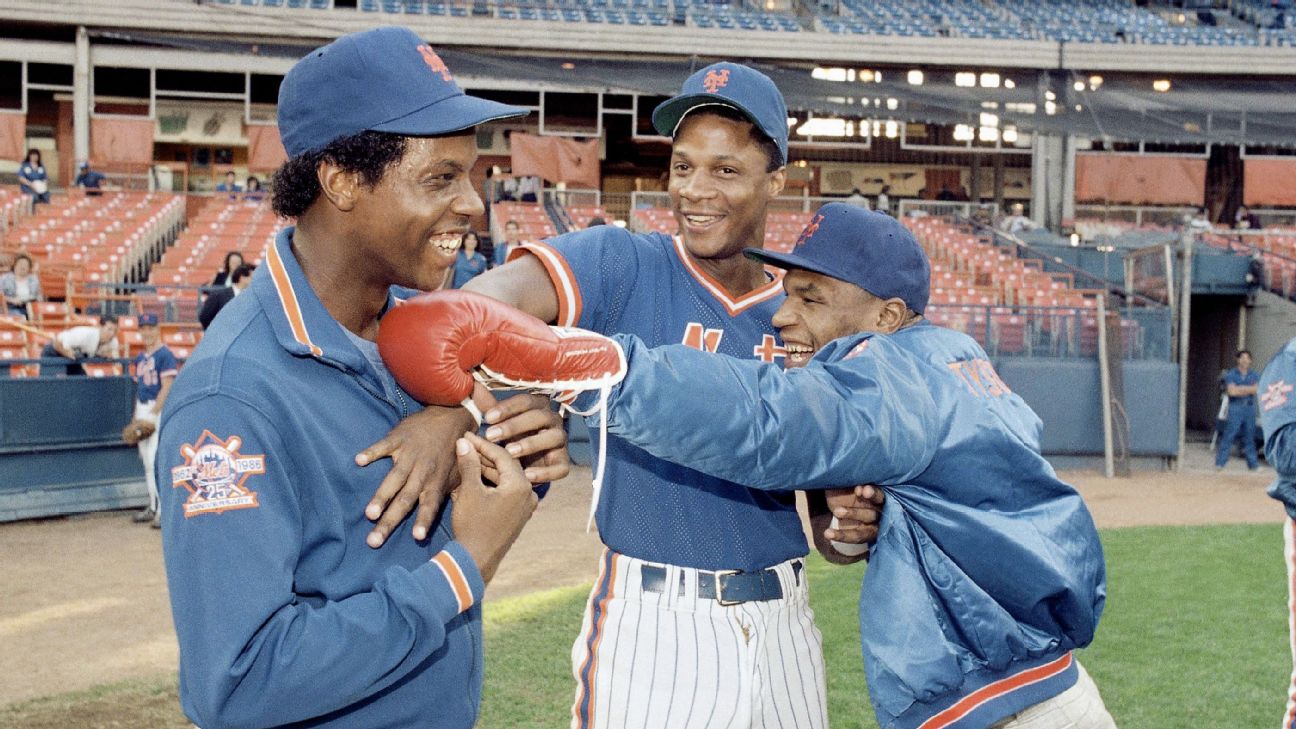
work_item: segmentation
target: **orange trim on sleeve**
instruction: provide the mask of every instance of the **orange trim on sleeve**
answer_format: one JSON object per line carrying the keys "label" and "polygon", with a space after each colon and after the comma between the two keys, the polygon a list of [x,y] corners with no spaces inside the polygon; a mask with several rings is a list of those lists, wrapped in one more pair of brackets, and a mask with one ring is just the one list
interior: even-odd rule
{"label": "orange trim on sleeve", "polygon": [[987,685],[965,697],[945,710],[933,716],[921,725],[918,729],[942,729],[957,722],[987,702],[1023,687],[1052,677],[1068,669],[1073,661],[1073,653],[1069,653],[1049,663],[1022,672]]}
{"label": "orange trim on sleeve", "polygon": [[565,258],[550,245],[539,242],[522,244],[509,253],[509,261],[524,253],[529,253],[537,257],[545,268],[557,293],[558,301],[558,312],[556,323],[561,326],[576,327],[583,311],[583,300],[574,274]]}
{"label": "orange trim on sleeve", "polygon": [[470,608],[473,603],[473,596],[467,580],[462,570],[453,556],[445,550],[435,555],[431,560],[444,574],[456,597],[458,604],[458,612],[462,613]]}
{"label": "orange trim on sleeve", "polygon": [[306,328],[305,322],[290,279],[282,261],[277,251],[277,246],[273,244],[268,247],[266,261],[274,284],[295,339],[300,343],[308,347],[312,354],[319,357],[323,351],[311,341]]}

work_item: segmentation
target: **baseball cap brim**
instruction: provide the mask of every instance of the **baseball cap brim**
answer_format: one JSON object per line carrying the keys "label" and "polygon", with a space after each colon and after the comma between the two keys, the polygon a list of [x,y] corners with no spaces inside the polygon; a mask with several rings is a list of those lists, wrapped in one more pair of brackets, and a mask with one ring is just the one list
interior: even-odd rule
{"label": "baseball cap brim", "polygon": [[748,248],[744,249],[744,254],[751,259],[786,270],[800,269],[842,280],[846,280],[838,273],[834,272],[821,264],[791,253],[781,253],[768,251],[760,248]]}
{"label": "baseball cap brim", "polygon": [[654,110],[652,118],[654,127],[660,135],[673,138],[680,123],[689,112],[701,106],[721,106],[733,109],[741,113],[759,130],[761,126],[759,121],[748,111],[737,104],[712,94],[690,94],[675,97],[664,102]]}
{"label": "baseball cap brim", "polygon": [[460,94],[440,100],[402,116],[371,127],[372,131],[384,132],[410,136],[433,136],[462,131],[490,121],[529,115],[530,110],[464,94]]}

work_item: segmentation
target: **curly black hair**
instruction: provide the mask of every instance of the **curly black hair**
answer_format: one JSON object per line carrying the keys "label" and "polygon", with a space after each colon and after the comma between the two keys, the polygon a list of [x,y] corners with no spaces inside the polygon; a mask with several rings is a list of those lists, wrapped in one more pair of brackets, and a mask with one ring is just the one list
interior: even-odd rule
{"label": "curly black hair", "polygon": [[299,217],[314,203],[321,191],[317,171],[320,162],[329,161],[346,171],[359,174],[362,184],[371,189],[379,183],[389,167],[404,157],[407,137],[383,132],[365,131],[337,139],[320,150],[303,153],[285,162],[273,175],[272,207],[276,214],[285,217]]}

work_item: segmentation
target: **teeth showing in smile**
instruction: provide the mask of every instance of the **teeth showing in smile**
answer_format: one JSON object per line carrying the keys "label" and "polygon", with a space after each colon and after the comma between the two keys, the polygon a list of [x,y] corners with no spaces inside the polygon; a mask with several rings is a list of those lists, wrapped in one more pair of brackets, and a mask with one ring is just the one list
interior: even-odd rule
{"label": "teeth showing in smile", "polygon": [[457,252],[461,244],[462,236],[457,233],[452,235],[440,235],[429,238],[429,243],[441,251],[448,254],[453,254]]}
{"label": "teeth showing in smile", "polygon": [[785,349],[789,360],[795,362],[802,363],[809,360],[813,356],[814,348],[805,345],[789,344],[785,344]]}
{"label": "teeth showing in smile", "polygon": [[690,223],[696,225],[704,225],[718,220],[721,217],[717,215],[685,215],[686,220]]}

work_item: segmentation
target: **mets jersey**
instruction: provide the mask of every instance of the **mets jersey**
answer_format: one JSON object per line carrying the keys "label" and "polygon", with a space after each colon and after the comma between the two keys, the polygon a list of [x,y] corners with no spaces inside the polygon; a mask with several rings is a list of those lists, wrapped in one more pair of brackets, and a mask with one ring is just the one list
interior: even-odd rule
{"label": "mets jersey", "polygon": [[[608,333],[631,332],[650,345],[685,344],[697,349],[755,361],[781,364],[783,351],[771,318],[785,297],[777,279],[736,299],[698,267],[679,240],[659,233],[633,234],[614,226],[600,226],[521,247],[543,262],[559,295],[558,324]],[[710,570],[758,570],[808,553],[792,492],[774,493],[752,490],[657,458],[618,437],[610,437],[596,519],[603,542],[616,552],[647,561]],[[675,407],[669,399],[659,403],[664,412]],[[725,393],[710,393],[722,408]],[[680,420],[679,428],[695,428],[696,424]]]}
{"label": "mets jersey", "polygon": [[153,351],[141,353],[134,361],[135,378],[137,382],[136,400],[147,403],[156,400],[161,390],[162,378],[176,375],[178,370],[177,360],[167,346],[163,345]]}
{"label": "mets jersey", "polygon": [[969,729],[983,727],[1066,691],[1079,677],[1072,650],[1091,642],[1105,601],[1105,566],[1096,528],[1078,492],[1060,480],[1039,452],[1040,420],[1001,380],[982,349],[968,336],[923,322],[890,335],[857,334],[839,339],[822,348],[805,368],[788,371],[724,357],[702,357],[682,347],[649,348],[623,335],[629,374],[610,394],[608,428],[655,454],[762,489],[823,488],[864,483],[880,484],[887,493],[879,535],[861,593],[860,622],[867,681],[879,724],[886,729]]}
{"label": "mets jersey", "polygon": [[1265,369],[1259,381],[1258,396],[1265,442],[1265,460],[1277,470],[1277,477],[1268,490],[1269,495],[1283,503],[1289,516],[1296,520],[1296,428],[1285,427],[1296,421],[1296,400],[1293,396],[1296,385],[1296,339],[1293,339],[1278,353]]}

